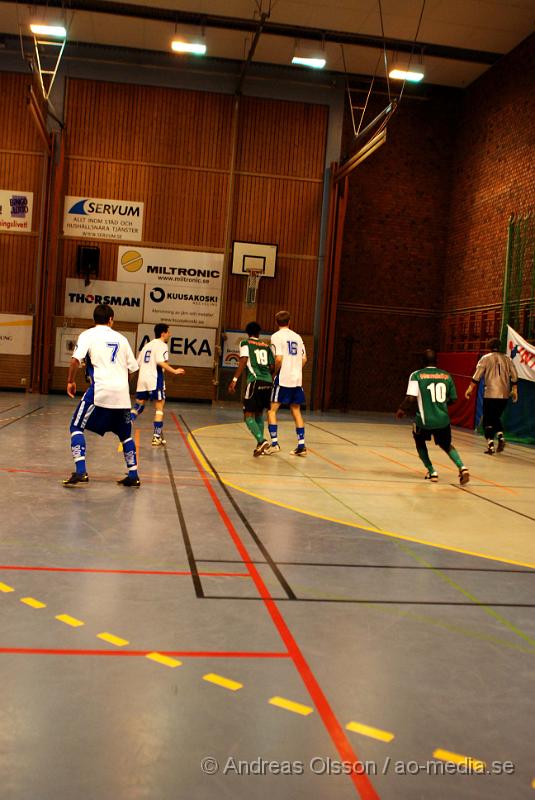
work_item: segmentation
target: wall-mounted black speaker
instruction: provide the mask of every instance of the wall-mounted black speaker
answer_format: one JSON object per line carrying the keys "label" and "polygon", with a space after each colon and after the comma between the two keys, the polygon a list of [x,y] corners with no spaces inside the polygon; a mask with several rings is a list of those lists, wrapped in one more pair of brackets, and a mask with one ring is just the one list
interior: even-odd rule
{"label": "wall-mounted black speaker", "polygon": [[77,275],[84,278],[86,286],[90,283],[91,278],[98,278],[99,270],[100,251],[99,247],[93,246],[78,245],[77,252]]}

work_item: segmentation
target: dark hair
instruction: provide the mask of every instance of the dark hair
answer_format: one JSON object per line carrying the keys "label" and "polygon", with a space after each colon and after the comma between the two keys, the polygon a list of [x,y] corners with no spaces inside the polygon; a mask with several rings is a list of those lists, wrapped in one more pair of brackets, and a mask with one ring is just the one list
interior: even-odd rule
{"label": "dark hair", "polygon": [[281,310],[275,315],[275,319],[279,325],[284,326],[288,325],[291,317],[290,312],[285,310]]}
{"label": "dark hair", "polygon": [[155,338],[158,338],[157,339],[161,337],[162,333],[167,333],[169,329],[169,325],[165,323],[159,323],[154,326],[154,330]]}
{"label": "dark hair", "polygon": [[437,360],[437,356],[435,350],[431,348],[427,348],[423,351],[422,358],[423,366],[436,366]]}
{"label": "dark hair", "polygon": [[501,349],[501,340],[498,338],[492,338],[489,343],[489,347],[491,351],[500,351]]}
{"label": "dark hair", "polygon": [[256,338],[260,334],[261,328],[258,322],[254,321],[248,323],[245,329],[248,335]]}
{"label": "dark hair", "polygon": [[100,304],[95,307],[93,314],[93,319],[96,324],[108,324],[109,320],[114,318],[114,313],[112,308],[107,304]]}

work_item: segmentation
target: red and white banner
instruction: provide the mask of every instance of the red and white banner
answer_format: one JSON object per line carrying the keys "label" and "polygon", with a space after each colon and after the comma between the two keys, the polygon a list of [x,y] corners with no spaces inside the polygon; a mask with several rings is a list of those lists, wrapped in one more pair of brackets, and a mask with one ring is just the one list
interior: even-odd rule
{"label": "red and white banner", "polygon": [[507,350],[516,368],[519,378],[524,380],[535,381],[535,347],[522,338],[514,329],[508,326],[507,341]]}

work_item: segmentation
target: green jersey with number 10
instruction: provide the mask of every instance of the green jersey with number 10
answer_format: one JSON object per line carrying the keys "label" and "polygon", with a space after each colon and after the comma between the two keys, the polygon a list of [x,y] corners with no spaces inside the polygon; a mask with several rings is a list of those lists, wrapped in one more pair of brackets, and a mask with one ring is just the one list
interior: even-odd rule
{"label": "green jersey with number 10", "polygon": [[434,366],[430,366],[412,373],[409,379],[407,395],[417,398],[418,408],[416,415],[416,426],[425,429],[439,429],[448,426],[450,422],[448,407],[448,402],[456,401],[457,397],[454,381],[449,373]]}
{"label": "green jersey with number 10", "polygon": [[251,338],[240,341],[240,357],[247,357],[247,384],[255,381],[272,382],[272,374],[270,369],[270,365],[274,365],[274,356],[269,343],[259,339],[254,338]]}

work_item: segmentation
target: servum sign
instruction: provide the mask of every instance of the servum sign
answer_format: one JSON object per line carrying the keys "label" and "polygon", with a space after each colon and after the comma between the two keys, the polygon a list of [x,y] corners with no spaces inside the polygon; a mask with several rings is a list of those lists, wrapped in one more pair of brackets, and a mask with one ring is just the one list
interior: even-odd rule
{"label": "servum sign", "polygon": [[[173,326],[170,330],[171,335],[168,341],[168,356],[170,364],[177,367],[192,367],[211,368],[213,365],[216,330],[212,329]],[[154,338],[154,330],[152,325],[143,324],[138,326],[137,347],[138,355],[146,343]]]}
{"label": "servum sign", "polygon": [[67,278],[66,283],[65,303],[64,316],[73,318],[92,319],[95,306],[101,304],[108,304],[113,308],[115,321],[126,322],[140,322],[143,317],[143,295],[144,287],[139,284],[131,284],[103,281],[93,281],[86,285],[84,281],[80,279]]}
{"label": "servum sign", "polygon": [[172,325],[186,325],[204,327],[218,327],[223,265],[223,254],[191,251],[168,250],[149,248],[135,248],[119,247],[117,281],[128,281],[137,280],[145,284],[145,297],[144,322],[165,322]]}
{"label": "servum sign", "polygon": [[118,200],[84,197],[65,196],[63,231],[65,237],[109,239],[131,241],[140,241],[142,237],[143,215],[144,204],[125,200]]}

